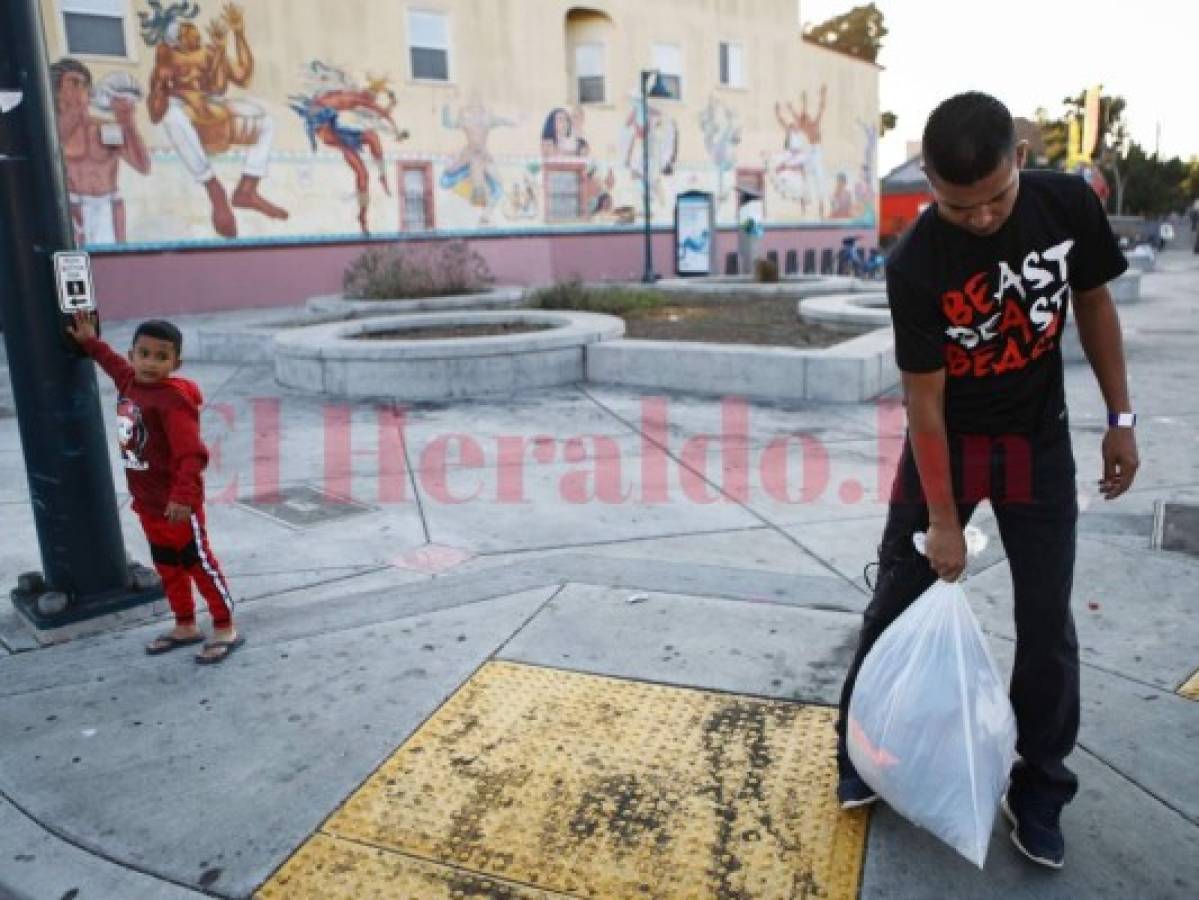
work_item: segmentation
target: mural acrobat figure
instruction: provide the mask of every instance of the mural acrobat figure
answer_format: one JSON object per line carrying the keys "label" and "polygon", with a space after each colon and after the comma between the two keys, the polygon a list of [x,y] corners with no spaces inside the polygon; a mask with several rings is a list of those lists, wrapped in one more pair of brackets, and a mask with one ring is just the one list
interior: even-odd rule
{"label": "mural acrobat figure", "polygon": [[[395,93],[388,88],[386,78],[368,78],[365,88],[358,86],[341,70],[313,60],[308,69],[319,86],[307,95],[291,95],[290,100],[292,109],[303,118],[310,145],[315,153],[318,141],[340,152],[354,174],[358,208],[358,221],[363,235],[368,234],[369,176],[362,154],[364,146],[377,164],[379,181],[385,194],[391,196],[379,134],[374,125],[381,123],[388,125],[395,140],[402,141],[408,137],[408,132],[399,129],[391,115],[397,104]],[[342,113],[355,114],[365,120],[365,124],[351,124],[340,121]]]}
{"label": "mural acrobat figure", "polygon": [[443,107],[442,123],[446,129],[462,130],[466,144],[449,164],[439,180],[440,187],[458,192],[473,205],[484,209],[479,224],[488,224],[490,213],[503,197],[503,189],[487,145],[490,132],[495,127],[517,125],[515,121],[493,115],[478,98],[472,98],[453,116],[448,105]]}
{"label": "mural acrobat figure", "polygon": [[[150,173],[151,158],[136,124],[133,112],[141,90],[127,73],[114,72],[107,76],[93,96],[92,74],[86,65],[68,56],[53,64],[50,69],[56,103],[58,136],[65,162],[70,212],[77,246],[119,243],[126,241],[126,209],[119,190],[119,174],[122,161],[143,175]],[[102,111],[110,111],[115,123],[92,115],[92,104]]]}
{"label": "mural acrobat figure", "polygon": [[[211,203],[213,228],[223,237],[237,237],[237,223],[226,192],[210,166],[209,157],[236,145],[248,147],[241,177],[232,197],[232,206],[252,210],[275,219],[287,219],[287,211],[266,200],[258,192],[259,181],[266,175],[274,129],[273,121],[259,104],[246,99],[225,98],[230,83],[244,88],[250,83],[254,68],[253,56],[246,37],[242,9],[229,2],[208,25],[208,45],[192,20],[200,13],[197,4],[183,0],[164,8],[159,0],[148,0],[153,14],[139,13],[143,40],[156,51],[147,103],[151,122],[161,123],[185,167],[205,189]],[[227,39],[232,33],[236,58],[231,61],[227,53]]]}
{"label": "mural acrobat figure", "polygon": [[[772,170],[781,192],[800,203],[801,211],[805,211],[808,203],[815,201],[819,218],[824,218],[824,203],[829,191],[824,167],[821,125],[827,102],[827,85],[820,86],[817,110],[814,117],[809,112],[807,92],[802,92],[798,113],[789,101],[786,106],[786,116],[781,103],[775,103],[776,118],[785,133],[783,152],[776,157]],[[792,184],[793,179],[799,179],[797,187]]]}

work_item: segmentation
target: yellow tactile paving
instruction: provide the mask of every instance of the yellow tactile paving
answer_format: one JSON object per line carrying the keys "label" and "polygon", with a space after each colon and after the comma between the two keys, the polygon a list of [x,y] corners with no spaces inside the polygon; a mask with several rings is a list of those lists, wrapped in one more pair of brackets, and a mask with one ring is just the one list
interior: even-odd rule
{"label": "yellow tactile paving", "polygon": [[1199,701],[1199,669],[1178,689],[1178,693],[1185,698],[1195,701]]}
{"label": "yellow tactile paving", "polygon": [[[260,897],[344,896],[425,896],[378,884],[393,868],[407,878],[443,877],[411,869],[411,857],[451,867],[457,876],[490,877],[559,894],[603,898],[856,898],[867,822],[866,812],[842,813],[833,801],[833,710],[506,663],[484,666],[348,800],[262,890]],[[319,840],[318,848],[340,848],[326,863],[310,849]],[[332,891],[318,882],[333,873],[338,876]],[[354,855],[342,847],[346,844],[366,848]],[[480,895],[469,891],[428,897]],[[284,876],[290,891],[279,893]]]}
{"label": "yellow tactile paving", "polygon": [[436,864],[391,851],[381,850],[318,833],[297,852],[255,896],[264,900],[440,900],[463,898],[488,898],[492,900],[555,900],[564,896],[490,878],[450,866]]}

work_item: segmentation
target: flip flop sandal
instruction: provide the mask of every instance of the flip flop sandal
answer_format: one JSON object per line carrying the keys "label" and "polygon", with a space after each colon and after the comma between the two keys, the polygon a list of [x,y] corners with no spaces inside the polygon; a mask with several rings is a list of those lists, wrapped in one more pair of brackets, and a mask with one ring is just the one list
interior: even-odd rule
{"label": "flip flop sandal", "polygon": [[204,651],[222,650],[217,656],[207,656],[203,654],[197,654],[195,658],[197,664],[204,665],[209,665],[221,663],[238,648],[245,643],[245,638],[242,634],[229,641],[209,641],[204,644]]}
{"label": "flip flop sandal", "polygon": [[205,637],[201,634],[185,638],[177,638],[167,632],[154,638],[145,648],[145,652],[149,655],[160,655],[181,647],[189,646],[201,643]]}

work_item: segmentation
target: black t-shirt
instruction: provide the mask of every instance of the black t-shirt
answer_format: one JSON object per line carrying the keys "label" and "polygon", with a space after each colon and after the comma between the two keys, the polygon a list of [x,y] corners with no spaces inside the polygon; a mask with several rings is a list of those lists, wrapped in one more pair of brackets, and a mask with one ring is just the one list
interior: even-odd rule
{"label": "black t-shirt", "polygon": [[1072,293],[1101,286],[1128,268],[1098,197],[1080,177],[1049,171],[1022,171],[1013,213],[996,233],[981,238],[940,218],[934,205],[924,211],[892,251],[885,270],[899,369],[913,374],[947,369],[945,414],[950,432],[992,434],[1034,432],[1045,416],[1065,407],[1060,339]]}

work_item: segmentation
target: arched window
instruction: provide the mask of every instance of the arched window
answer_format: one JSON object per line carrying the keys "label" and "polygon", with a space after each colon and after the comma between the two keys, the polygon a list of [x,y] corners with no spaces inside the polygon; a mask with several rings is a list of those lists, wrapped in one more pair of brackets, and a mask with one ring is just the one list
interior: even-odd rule
{"label": "arched window", "polygon": [[607,76],[608,57],[614,26],[612,20],[604,13],[597,10],[575,7],[567,12],[565,21],[568,71],[571,82],[570,100],[582,104],[607,102],[611,99]]}

